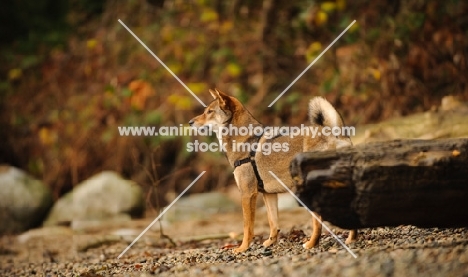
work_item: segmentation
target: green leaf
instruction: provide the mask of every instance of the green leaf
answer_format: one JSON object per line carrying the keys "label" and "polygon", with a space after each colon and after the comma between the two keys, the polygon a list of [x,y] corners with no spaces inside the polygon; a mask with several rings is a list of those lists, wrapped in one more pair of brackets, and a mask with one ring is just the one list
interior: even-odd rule
{"label": "green leaf", "polygon": [[146,124],[156,125],[161,123],[162,119],[162,114],[157,110],[153,110],[151,111],[146,113],[145,116],[144,120]]}
{"label": "green leaf", "polygon": [[127,88],[123,88],[121,91],[121,95],[125,97],[130,97],[132,96],[132,92],[131,90]]}

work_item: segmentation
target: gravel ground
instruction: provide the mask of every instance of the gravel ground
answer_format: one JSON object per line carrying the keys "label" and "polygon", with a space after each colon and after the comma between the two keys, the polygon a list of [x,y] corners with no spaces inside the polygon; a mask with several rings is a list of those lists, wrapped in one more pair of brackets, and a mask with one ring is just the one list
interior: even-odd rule
{"label": "gravel ground", "polygon": [[[150,232],[144,236],[120,259],[116,258],[132,239],[106,235],[101,232],[89,231],[79,234],[63,228],[53,232],[47,229],[47,236],[20,242],[23,238],[16,236],[4,236],[0,238],[0,276],[187,276],[309,276],[314,274],[324,276],[468,276],[468,228],[447,229],[433,228],[423,229],[412,226],[402,226],[391,228],[361,229],[358,241],[350,246],[352,250],[358,257],[354,258],[329,234],[323,234],[319,247],[309,250],[302,249],[302,244],[307,238],[305,233],[311,233],[308,224],[300,224],[283,231],[277,244],[269,248],[262,248],[263,236],[256,236],[253,244],[247,252],[233,255],[232,249],[238,240],[230,237],[192,240],[178,240],[172,235],[180,231],[194,233],[184,229],[165,230],[165,234],[171,234],[172,241]],[[203,230],[203,226],[212,231],[217,227],[207,227],[209,221],[191,227]],[[344,240],[347,235],[346,231],[334,228],[338,236]],[[220,222],[217,229],[224,230],[226,223]],[[267,236],[264,227],[258,234]],[[140,230],[144,223],[134,228]],[[235,225],[241,225],[241,221],[237,221]]]}

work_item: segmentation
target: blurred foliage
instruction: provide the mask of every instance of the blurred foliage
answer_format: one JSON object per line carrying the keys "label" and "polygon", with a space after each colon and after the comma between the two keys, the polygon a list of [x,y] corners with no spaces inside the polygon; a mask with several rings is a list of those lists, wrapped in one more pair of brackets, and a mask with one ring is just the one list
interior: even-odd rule
{"label": "blurred foliage", "polygon": [[[468,38],[467,2],[454,0],[444,2],[428,0],[393,1],[389,0],[326,1],[246,0],[225,1],[217,0],[175,0],[127,1],[59,0],[17,1],[8,0],[4,6],[1,30],[0,128],[4,142],[0,147],[0,161],[16,165],[40,177],[53,188],[57,197],[69,190],[80,181],[104,169],[115,170],[143,185],[155,203],[162,203],[167,192],[183,190],[201,170],[209,170],[191,191],[202,191],[224,186],[233,181],[230,167],[220,153],[187,153],[186,143],[195,139],[211,142],[216,138],[166,137],[120,137],[117,126],[180,126],[202,111],[202,107],[116,20],[121,19],[197,95],[206,103],[212,100],[207,90],[216,86],[239,98],[263,124],[299,124],[306,121],[306,100],[315,95],[323,95],[335,105],[349,124],[361,124],[426,110],[438,105],[441,97],[450,94],[466,100],[468,96],[467,79]],[[354,20],[358,22],[270,109],[267,105]]]}

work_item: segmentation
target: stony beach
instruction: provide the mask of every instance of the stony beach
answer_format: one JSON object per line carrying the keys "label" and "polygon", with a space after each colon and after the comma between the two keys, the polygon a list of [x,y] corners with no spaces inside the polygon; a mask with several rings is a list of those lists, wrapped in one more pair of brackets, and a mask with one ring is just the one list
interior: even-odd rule
{"label": "stony beach", "polygon": [[[412,226],[387,227],[359,230],[359,241],[349,246],[356,258],[347,251],[328,233],[323,233],[319,247],[309,250],[302,249],[302,245],[310,231],[309,216],[300,208],[290,211],[282,212],[280,216],[282,229],[278,243],[268,249],[260,245],[267,235],[268,227],[264,211],[257,212],[256,235],[254,243],[246,253],[234,254],[232,250],[241,238],[237,232],[243,227],[240,213],[214,215],[211,219],[186,221],[163,226],[164,236],[160,234],[159,223],[155,225],[119,259],[117,257],[144,228],[151,222],[153,218],[116,224],[101,224],[86,226],[44,228],[30,231],[18,236],[3,236],[0,240],[0,276],[212,276],[415,276],[468,276],[468,228],[419,228]],[[332,230],[344,241],[348,231],[331,226]]]}

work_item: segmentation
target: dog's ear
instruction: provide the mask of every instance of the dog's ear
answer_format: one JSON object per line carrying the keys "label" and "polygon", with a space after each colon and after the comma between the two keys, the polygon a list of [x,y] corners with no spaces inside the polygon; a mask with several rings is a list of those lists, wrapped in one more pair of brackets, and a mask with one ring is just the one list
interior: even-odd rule
{"label": "dog's ear", "polygon": [[218,98],[220,98],[220,96],[218,92],[211,89],[209,89],[209,91],[212,96],[215,100]]}
{"label": "dog's ear", "polygon": [[228,95],[221,91],[216,88],[215,89],[215,93],[216,91],[217,95],[222,96],[220,97],[224,98],[228,97]]}
{"label": "dog's ear", "polygon": [[230,100],[229,96],[226,94],[215,88],[214,92],[212,89],[209,90],[211,94],[214,98],[215,100],[218,99],[220,106],[225,107]]}

